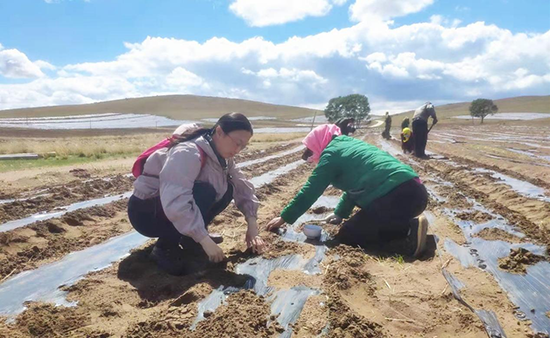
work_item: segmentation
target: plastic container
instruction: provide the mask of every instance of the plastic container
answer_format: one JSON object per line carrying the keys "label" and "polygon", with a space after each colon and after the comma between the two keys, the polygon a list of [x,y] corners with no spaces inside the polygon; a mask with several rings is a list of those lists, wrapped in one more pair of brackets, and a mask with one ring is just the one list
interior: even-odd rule
{"label": "plastic container", "polygon": [[309,239],[318,239],[321,235],[322,228],[319,226],[311,224],[309,224],[304,226],[302,231],[306,236]]}

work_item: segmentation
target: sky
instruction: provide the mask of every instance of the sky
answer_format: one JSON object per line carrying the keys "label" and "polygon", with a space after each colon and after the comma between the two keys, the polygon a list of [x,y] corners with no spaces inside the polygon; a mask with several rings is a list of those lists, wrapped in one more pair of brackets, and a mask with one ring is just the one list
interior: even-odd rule
{"label": "sky", "polygon": [[393,113],[416,108],[427,100],[437,104],[468,101],[478,98],[496,99],[517,96],[550,94],[550,0],[465,0],[461,1],[419,0],[102,0],[0,0],[0,109],[87,103],[124,98],[174,94],[187,94],[226,97],[323,109],[330,98],[357,93],[366,95],[374,113],[389,111]]}

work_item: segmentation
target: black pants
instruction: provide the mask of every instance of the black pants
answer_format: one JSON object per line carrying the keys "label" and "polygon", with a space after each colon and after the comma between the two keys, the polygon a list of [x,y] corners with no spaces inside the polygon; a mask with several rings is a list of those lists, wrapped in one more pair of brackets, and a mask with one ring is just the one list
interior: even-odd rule
{"label": "black pants", "polygon": [[415,155],[418,157],[425,157],[425,150],[427,142],[428,136],[428,122],[422,119],[416,119],[418,120],[413,120],[412,124],[414,136],[415,148]]}
{"label": "black pants", "polygon": [[382,133],[382,137],[386,139],[390,139],[391,138],[390,133],[390,131],[391,125],[386,124],[384,131]]}
{"label": "black pants", "polygon": [[[168,245],[174,245],[183,242],[193,244],[194,242],[190,237],[182,235],[167,218],[164,212],[161,204],[160,197],[143,200],[131,195],[128,205],[128,214],[130,222],[136,231],[147,237],[155,238],[159,237],[159,242]],[[204,221],[205,227],[220,213],[227,207],[233,198],[233,187],[230,183],[226,192],[222,198],[217,202],[215,202],[216,192],[214,188],[211,184],[203,182],[195,182],[193,189],[193,195],[195,202],[199,208]]]}
{"label": "black pants", "polygon": [[372,243],[380,243],[402,238],[406,237],[412,224],[413,219],[418,216],[425,210],[428,200],[428,194],[426,188],[416,178],[403,183],[385,195],[375,200],[367,206],[359,211],[355,215],[342,225],[339,232],[336,237],[340,242],[351,245],[355,245],[366,246]]}

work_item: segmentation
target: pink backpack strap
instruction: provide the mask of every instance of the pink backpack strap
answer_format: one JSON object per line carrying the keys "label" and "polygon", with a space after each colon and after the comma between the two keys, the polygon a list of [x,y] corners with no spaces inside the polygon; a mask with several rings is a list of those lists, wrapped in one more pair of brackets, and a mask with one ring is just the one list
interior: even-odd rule
{"label": "pink backpack strap", "polygon": [[207,156],[204,150],[199,146],[196,147],[200,150],[199,151],[201,159],[201,169],[203,168],[206,162]]}

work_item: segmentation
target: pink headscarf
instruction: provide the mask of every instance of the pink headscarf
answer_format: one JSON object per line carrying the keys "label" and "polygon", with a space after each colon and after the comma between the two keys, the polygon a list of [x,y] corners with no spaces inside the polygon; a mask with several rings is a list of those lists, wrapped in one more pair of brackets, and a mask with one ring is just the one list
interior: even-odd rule
{"label": "pink headscarf", "polygon": [[333,124],[325,124],[319,126],[315,128],[306,136],[302,142],[307,148],[311,150],[313,154],[307,161],[317,163],[323,151],[331,141],[334,135],[341,135],[341,131],[339,127]]}

